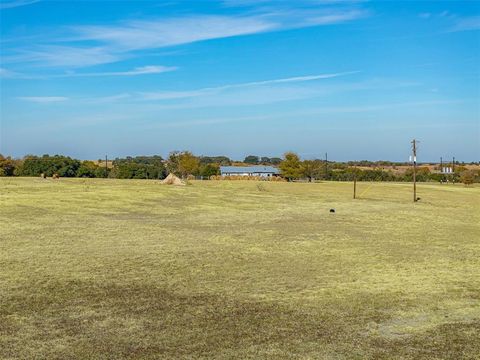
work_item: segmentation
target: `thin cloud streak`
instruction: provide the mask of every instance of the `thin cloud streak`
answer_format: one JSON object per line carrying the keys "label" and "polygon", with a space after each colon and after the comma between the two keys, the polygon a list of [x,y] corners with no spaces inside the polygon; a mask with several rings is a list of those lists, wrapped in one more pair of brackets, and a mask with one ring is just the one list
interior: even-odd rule
{"label": "thin cloud streak", "polygon": [[48,45],[40,45],[27,50],[23,49],[18,50],[16,54],[12,55],[6,55],[2,56],[2,63],[32,63],[54,67],[86,67],[96,65],[116,62],[126,58],[126,55],[117,54],[105,47],[82,47],[70,46]]}
{"label": "thin cloud streak", "polygon": [[115,76],[134,76],[152,74],[156,74],[174,71],[178,69],[177,67],[170,67],[164,66],[151,65],[147,66],[139,67],[129,71],[109,72],[87,73],[70,73],[62,75],[56,75],[51,77],[92,77]]}
{"label": "thin cloud streak", "polygon": [[391,103],[360,106],[334,107],[326,107],[306,110],[298,112],[298,111],[278,114],[238,117],[228,117],[191,120],[163,122],[147,127],[152,129],[159,128],[184,127],[236,123],[241,122],[269,120],[290,119],[295,118],[296,122],[301,117],[305,117],[321,115],[357,113],[370,113],[388,109],[395,109],[409,107],[422,107],[446,105],[462,104],[473,100],[464,99],[462,100],[457,99],[453,100],[443,100],[417,101],[397,103]]}
{"label": "thin cloud streak", "polygon": [[166,91],[156,92],[140,93],[144,101],[145,100],[165,100],[189,98],[207,95],[231,89],[250,87],[267,85],[285,83],[305,82],[310,81],[333,78],[359,73],[359,71],[352,71],[348,72],[326,74],[303,76],[269,80],[236,84],[232,84],[215,87],[211,87],[188,91]]}
{"label": "thin cloud streak", "polygon": [[204,15],[179,18],[164,19],[155,21],[132,21],[116,26],[82,26],[72,27],[73,32],[77,34],[72,40],[89,41],[96,41],[107,44],[113,49],[124,51],[159,48],[190,43],[207,40],[259,33],[276,28],[277,24],[269,21],[263,17],[256,16],[246,17],[233,17],[213,15]]}
{"label": "thin cloud streak", "polygon": [[0,9],[7,9],[12,8],[29,5],[32,4],[39,2],[41,0],[16,0],[12,1],[4,0],[4,1],[0,3]]}
{"label": "thin cloud streak", "polygon": [[19,78],[23,77],[23,74],[18,73],[4,68],[0,68],[0,78]]}
{"label": "thin cloud streak", "polygon": [[69,98],[68,97],[54,96],[35,96],[31,97],[17,97],[17,99],[30,102],[42,104],[61,102],[69,100]]}

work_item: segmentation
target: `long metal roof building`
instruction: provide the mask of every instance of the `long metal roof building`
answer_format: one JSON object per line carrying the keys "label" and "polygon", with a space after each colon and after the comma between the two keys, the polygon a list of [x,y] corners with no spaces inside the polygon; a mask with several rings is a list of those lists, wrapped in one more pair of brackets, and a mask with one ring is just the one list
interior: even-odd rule
{"label": "long metal roof building", "polygon": [[222,175],[238,175],[249,176],[247,175],[256,176],[280,175],[279,169],[275,167],[271,166],[221,166],[220,169]]}

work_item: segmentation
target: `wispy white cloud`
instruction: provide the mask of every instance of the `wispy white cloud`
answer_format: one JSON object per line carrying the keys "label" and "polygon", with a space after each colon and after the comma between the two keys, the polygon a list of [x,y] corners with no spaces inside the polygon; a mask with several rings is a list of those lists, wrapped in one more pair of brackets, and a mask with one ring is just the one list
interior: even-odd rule
{"label": "wispy white cloud", "polygon": [[171,67],[156,65],[150,65],[146,66],[138,67],[128,71],[108,72],[86,73],[70,73],[54,76],[57,77],[92,77],[115,76],[134,76],[152,74],[156,74],[173,71],[177,69],[177,67]]}
{"label": "wispy white cloud", "polygon": [[316,80],[334,78],[358,73],[360,71],[353,71],[349,72],[335,73],[326,74],[312,75],[295,77],[276,79],[261,81],[225,85],[194,90],[180,91],[166,91],[142,93],[141,94],[144,100],[166,100],[197,97],[200,96],[208,95],[231,89],[253,87],[258,86],[288,83],[294,83],[312,81]]}
{"label": "wispy white cloud", "polygon": [[[273,6],[292,6],[292,0],[223,0],[222,4],[227,7],[231,7],[262,6],[270,5]],[[349,4],[353,4],[367,2],[370,0],[296,0],[295,5],[313,6],[324,5]]]}
{"label": "wispy white cloud", "polygon": [[0,9],[5,9],[18,7],[33,4],[38,2],[41,0],[2,0],[0,3]]}
{"label": "wispy white cloud", "polygon": [[31,96],[27,97],[17,97],[17,99],[30,102],[45,104],[46,103],[50,103],[66,101],[70,98],[66,97],[56,96],[37,96],[29,97]]}
{"label": "wispy white cloud", "polygon": [[2,56],[2,63],[36,63],[56,67],[62,66],[65,67],[82,67],[95,65],[115,62],[121,59],[120,55],[115,53],[104,47],[85,47],[50,45],[41,45],[26,49],[20,49],[13,55],[6,55]]}
{"label": "wispy white cloud", "polygon": [[12,71],[9,70],[4,68],[0,68],[0,78],[15,78],[22,77],[22,74]]}
{"label": "wispy white cloud", "polygon": [[[120,61],[137,55],[136,52],[157,49],[202,41],[240,36],[297,28],[344,23],[368,16],[368,12],[360,9],[320,8],[291,11],[283,10],[244,15],[193,15],[171,18],[163,18],[152,20],[140,20],[123,22],[113,25],[88,25],[72,26],[62,29],[62,35],[57,37],[50,35],[43,43],[38,40],[36,45],[10,49],[8,54],[3,54],[3,63],[10,63],[29,62],[47,66],[60,67],[83,67]],[[86,47],[86,42],[92,44]]]}
{"label": "wispy white cloud", "polygon": [[4,68],[0,68],[0,78],[25,79],[43,79],[77,77],[97,77],[120,76],[126,77],[130,76],[151,75],[174,71],[178,69],[177,67],[156,65],[146,65],[148,66],[137,67],[131,70],[110,72],[89,72],[79,73],[71,71],[64,74],[52,74],[32,75],[15,72]]}
{"label": "wispy white cloud", "polygon": [[452,32],[465,31],[476,30],[480,30],[480,16],[472,16],[468,17],[464,17],[456,18],[456,24],[449,30]]}
{"label": "wispy white cloud", "polygon": [[368,16],[368,12],[361,10],[349,10],[351,11],[346,11],[326,13],[312,14],[300,22],[299,21],[298,27],[316,26],[323,25],[328,25],[348,22]]}
{"label": "wispy white cloud", "polygon": [[332,107],[320,107],[277,113],[270,113],[266,115],[243,116],[239,117],[233,116],[228,116],[219,118],[215,117],[196,119],[169,121],[152,123],[147,124],[148,129],[183,127],[212,125],[256,121],[273,121],[283,119],[297,119],[296,121],[324,115],[370,113],[371,114],[391,109],[403,109],[411,107],[432,107],[446,105],[457,105],[467,103],[472,100],[464,99],[456,99],[452,100],[438,100],[416,101],[410,101],[394,103],[380,103],[368,105]]}
{"label": "wispy white cloud", "polygon": [[112,103],[118,102],[122,100],[126,100],[132,98],[131,94],[125,93],[124,93],[116,95],[99,97],[87,99],[86,101],[93,104]]}
{"label": "wispy white cloud", "polygon": [[[79,96],[72,98],[68,98],[72,103],[88,105],[105,104],[115,104],[121,106],[129,111],[155,113],[162,111],[173,111],[197,108],[210,108],[243,106],[250,105],[254,106],[282,102],[297,101],[315,98],[322,99],[328,99],[334,94],[352,92],[375,90],[391,91],[399,88],[416,87],[422,85],[417,82],[408,82],[391,79],[375,79],[355,81],[344,81],[333,83],[316,82],[315,80],[335,78],[359,72],[349,72],[345,73],[339,73],[303,76],[252,82],[235,84],[230,84],[214,87],[180,91],[141,92],[137,93],[123,93],[106,96]],[[56,98],[51,99],[35,98],[24,98],[22,99],[39,102],[55,102]]]}
{"label": "wispy white cloud", "polygon": [[480,15],[466,16],[461,16],[457,14],[447,11],[443,11],[440,13],[422,13],[418,16],[425,19],[435,18],[442,21],[450,24],[450,25],[446,32],[455,32],[476,30],[480,30]]}
{"label": "wispy white cloud", "polygon": [[429,19],[432,15],[431,13],[427,12],[423,13],[420,13],[418,16],[421,18],[425,19]]}
{"label": "wispy white cloud", "polygon": [[[62,30],[62,36],[55,39],[57,44],[42,44],[15,49],[12,55],[3,55],[2,62],[7,63],[30,62],[45,66],[60,67],[84,67],[115,62],[132,57],[134,52],[140,50],[155,49],[201,41],[256,33],[274,29],[276,25],[261,17],[208,16],[204,15],[195,15],[178,18],[169,18],[152,21],[129,21],[116,25],[94,26],[72,26]],[[95,44],[88,47],[84,45],[84,40]],[[68,43],[68,45],[58,45],[58,41]],[[46,42],[52,42],[50,37]]]}
{"label": "wispy white cloud", "polygon": [[111,48],[123,51],[156,48],[183,44],[206,40],[258,33],[274,29],[278,25],[261,16],[239,17],[211,15],[196,15],[178,18],[162,19],[151,21],[131,21],[115,26],[82,26],[72,27],[73,32],[77,34],[77,40],[93,40],[108,44]]}

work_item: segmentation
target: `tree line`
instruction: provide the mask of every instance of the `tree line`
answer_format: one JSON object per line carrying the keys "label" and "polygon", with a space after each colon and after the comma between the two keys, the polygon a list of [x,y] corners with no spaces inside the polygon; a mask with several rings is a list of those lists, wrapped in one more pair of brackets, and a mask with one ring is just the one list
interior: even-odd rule
{"label": "tree line", "polygon": [[[45,155],[41,156],[29,155],[21,159],[15,159],[0,155],[0,176],[46,176],[102,178],[135,179],[163,179],[171,172],[183,178],[191,176],[207,179],[220,173],[220,166],[233,165],[267,165],[278,166],[283,177],[290,181],[301,180],[311,181],[320,180],[343,181],[351,181],[355,179],[359,181],[413,181],[413,170],[409,168],[403,172],[374,168],[380,166],[404,166],[404,163],[362,161],[358,162],[328,162],[319,159],[313,160],[302,160],[297,154],[290,152],[284,154],[283,158],[273,158],[250,155],[245,158],[243,162],[236,162],[225,156],[196,156],[188,151],[174,151],[165,159],[158,155],[117,158],[106,166],[104,161],[84,161],[61,155]],[[455,173],[447,175],[436,172],[431,172],[429,168],[420,166],[417,169],[417,181],[461,181],[465,183],[480,182],[480,171],[469,170],[463,165],[458,162],[455,166]]]}
{"label": "tree line", "polygon": [[[413,169],[410,167],[403,172],[397,172],[376,168],[382,166],[389,166],[393,167],[410,165],[407,163],[398,163],[382,161],[376,162],[364,161],[341,163],[343,162],[328,162],[324,160],[301,160],[299,156],[293,152],[289,152],[284,155],[283,159],[279,166],[283,177],[290,181],[294,180],[303,179],[310,181],[321,179],[333,181],[352,181],[356,179],[358,181],[382,181],[409,182],[413,181]],[[466,184],[471,184],[475,182],[480,182],[480,170],[469,170],[464,165],[457,162],[455,164],[455,173],[446,175],[438,172],[432,172],[428,166],[417,166],[416,180],[420,182],[434,181],[437,182],[462,182]]]}

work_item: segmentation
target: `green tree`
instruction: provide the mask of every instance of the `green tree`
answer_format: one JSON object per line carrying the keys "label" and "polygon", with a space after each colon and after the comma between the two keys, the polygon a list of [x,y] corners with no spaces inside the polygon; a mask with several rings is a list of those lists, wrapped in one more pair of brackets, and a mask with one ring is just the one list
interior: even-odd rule
{"label": "green tree", "polygon": [[199,160],[201,165],[208,164],[215,164],[225,166],[230,166],[232,162],[231,159],[225,156],[203,156],[199,158]]}
{"label": "green tree", "polygon": [[[431,178],[431,173],[428,167],[417,167],[416,174],[416,181],[420,182],[424,182],[430,180]],[[413,181],[413,170],[412,168],[408,168],[405,172],[403,176],[403,180],[406,181]]]}
{"label": "green tree", "polygon": [[43,173],[48,176],[52,176],[53,174],[57,174],[62,177],[75,177],[78,169],[80,166],[80,161],[72,158],[60,155],[56,155],[52,156],[48,155],[44,155],[41,157],[29,155],[24,158],[22,166],[19,172],[19,175],[24,176],[38,176]]}
{"label": "green tree", "polygon": [[178,156],[178,172],[182,178],[186,178],[189,175],[198,175],[200,162],[198,158],[191,153],[192,152],[185,151]]}
{"label": "green tree", "polygon": [[284,154],[284,159],[279,165],[282,175],[289,181],[300,178],[302,175],[303,169],[302,164],[298,155],[292,152],[288,152]]}
{"label": "green tree", "polygon": [[245,156],[244,163],[255,165],[259,164],[260,160],[258,156],[252,155],[250,155],[246,157]]}
{"label": "green tree", "polygon": [[173,173],[177,175],[179,175],[179,157],[181,153],[182,152],[176,151],[174,151],[169,154],[166,165],[167,171],[169,173]]}
{"label": "green tree", "polygon": [[163,163],[163,159],[159,156],[140,156],[136,157],[129,157],[122,159],[115,159],[113,163],[113,169],[109,177],[127,179],[163,179],[166,174],[165,167]]}
{"label": "green tree", "polygon": [[318,179],[322,175],[324,167],[321,161],[319,160],[304,160],[302,166],[302,176],[307,177],[311,183],[313,179]]}
{"label": "green tree", "polygon": [[76,176],[79,177],[86,177],[91,178],[96,177],[96,173],[98,166],[92,161],[83,161],[77,171]]}
{"label": "green tree", "polygon": [[95,171],[95,178],[106,178],[111,176],[108,176],[112,173],[112,169],[111,168],[107,168],[107,169],[103,166],[98,166]]}
{"label": "green tree", "polygon": [[272,157],[274,158],[270,158],[270,164],[273,165],[279,165],[281,163],[282,159],[277,157]]}
{"label": "green tree", "polygon": [[203,177],[208,177],[221,174],[220,173],[220,170],[219,165],[215,164],[204,164],[200,166],[199,174]]}
{"label": "green tree", "polygon": [[180,152],[176,151],[171,153],[167,161],[167,167],[168,171],[177,175],[183,178],[187,177],[189,175],[198,175],[200,166],[200,160],[189,151]]}
{"label": "green tree", "polygon": [[16,168],[17,166],[16,161],[14,160],[10,157],[5,157],[0,154],[0,176],[13,176]]}

